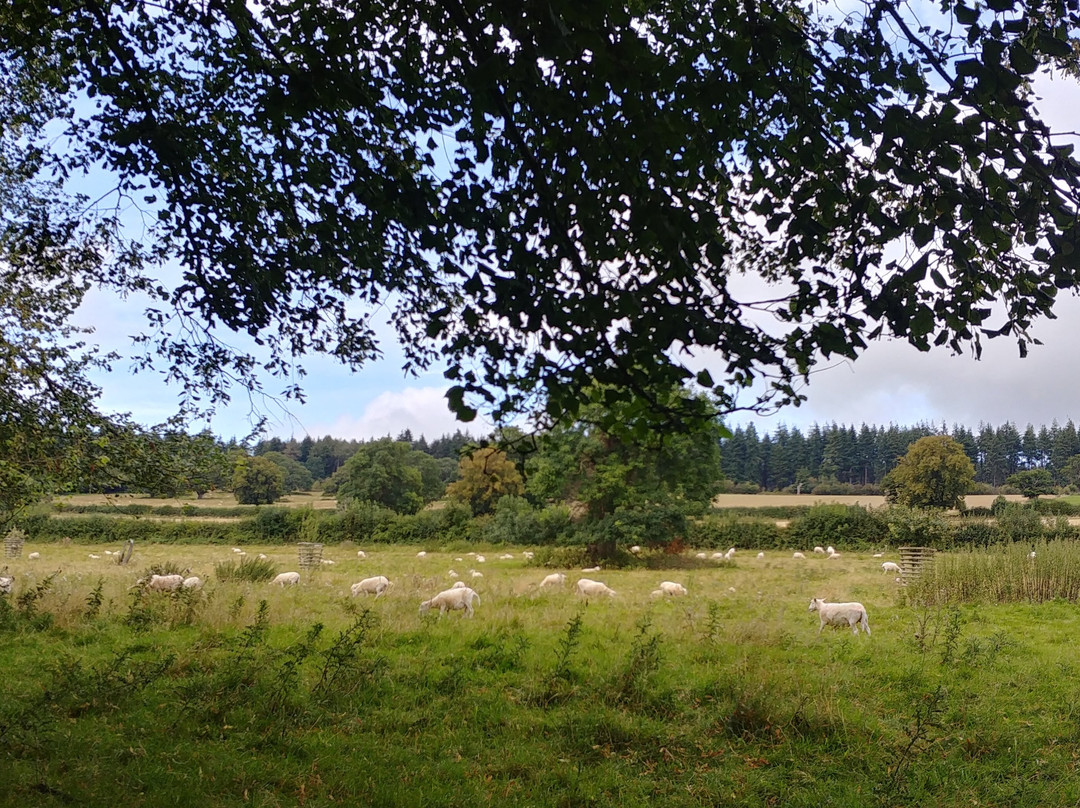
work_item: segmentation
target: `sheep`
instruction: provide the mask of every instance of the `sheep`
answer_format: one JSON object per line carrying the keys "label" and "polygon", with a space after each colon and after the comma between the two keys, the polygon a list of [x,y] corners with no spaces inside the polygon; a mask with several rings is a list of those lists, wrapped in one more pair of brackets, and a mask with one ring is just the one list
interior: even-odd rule
{"label": "sheep", "polygon": [[282,587],[298,585],[300,581],[300,574],[294,571],[279,573],[270,584],[275,584]]}
{"label": "sheep", "polygon": [[836,553],[835,548],[831,545],[829,545],[826,549],[826,551],[825,551],[828,555],[832,555]]}
{"label": "sheep", "polygon": [[601,566],[597,565],[592,567],[582,568],[582,572],[587,572],[589,573],[601,571]]}
{"label": "sheep", "polygon": [[458,580],[451,587],[451,589],[455,589],[468,588],[467,584],[463,581]]}
{"label": "sheep", "polygon": [[577,594],[586,598],[603,596],[614,597],[617,593],[601,582],[585,578],[577,580],[576,588]]}
{"label": "sheep", "polygon": [[515,557],[512,554],[506,553],[499,556],[500,560],[511,560]]}
{"label": "sheep", "polygon": [[451,569],[448,572],[448,576],[452,578],[457,578],[460,576],[459,575],[455,570]]}
{"label": "sheep", "polygon": [[109,550],[104,550],[105,555],[113,555],[113,552]]}
{"label": "sheep", "polygon": [[478,554],[475,558],[476,562],[481,563],[487,562],[485,556]]}
{"label": "sheep", "polygon": [[232,547],[232,552],[238,554],[243,552],[241,548],[236,547]]}
{"label": "sheep", "polygon": [[351,590],[352,596],[355,597],[363,593],[374,593],[377,599],[383,595],[393,585],[386,576],[375,576],[364,579],[359,582],[352,585]]}
{"label": "sheep", "polygon": [[703,552],[699,552],[694,555],[698,559],[705,559],[707,558],[707,554]]}
{"label": "sheep", "polygon": [[660,583],[658,588],[667,595],[672,596],[680,596],[688,594],[687,589],[682,584],[669,581],[664,581]]}
{"label": "sheep", "polygon": [[12,594],[15,579],[11,576],[0,576],[0,595]]}
{"label": "sheep", "polygon": [[440,615],[449,610],[464,609],[466,617],[472,618],[474,614],[473,604],[481,602],[478,593],[467,587],[460,587],[443,591],[432,598],[421,603],[419,609],[421,615],[425,614],[433,607],[438,607]]}
{"label": "sheep", "polygon": [[827,555],[827,560],[835,559],[841,557],[841,554],[837,552],[833,551]]}
{"label": "sheep", "polygon": [[725,554],[721,552],[714,552],[711,556],[712,559],[717,560],[725,560]]}
{"label": "sheep", "polygon": [[269,559],[267,555],[263,553],[259,553],[258,558],[260,560],[264,560]]}
{"label": "sheep", "polygon": [[629,548],[629,552],[636,554],[640,553],[642,549],[640,545],[634,545]]}
{"label": "sheep", "polygon": [[471,577],[475,579],[484,577],[483,573],[475,570],[471,570],[470,573]]}
{"label": "sheep", "polygon": [[558,586],[560,587],[564,585],[566,581],[566,575],[562,573],[553,573],[548,575],[547,575],[539,585],[542,589],[549,586]]}
{"label": "sheep", "polygon": [[99,559],[102,557],[101,556],[90,552],[89,557],[91,559]]}
{"label": "sheep", "polygon": [[724,555],[725,560],[730,560],[734,557],[735,553],[735,548],[730,548]]}
{"label": "sheep", "polygon": [[1032,550],[1029,554],[1029,558],[1031,559],[1035,559],[1036,557],[1036,551]]}
{"label": "sheep", "polygon": [[525,559],[530,560],[534,557],[534,552],[530,551],[524,551],[522,554]]}
{"label": "sheep", "polygon": [[825,551],[826,552],[824,548],[820,546],[816,546],[813,548],[813,552],[819,554],[825,554]]}
{"label": "sheep", "polygon": [[180,589],[185,577],[179,574],[159,575],[154,573],[146,584],[147,589],[155,591],[174,591]]}
{"label": "sheep", "polygon": [[846,625],[852,628],[853,631],[857,636],[860,624],[868,636],[871,632],[869,628],[867,611],[861,603],[856,602],[834,603],[827,603],[821,598],[813,598],[810,602],[809,611],[818,611],[820,619],[819,632],[827,625],[841,626]]}
{"label": "sheep", "polygon": [[203,586],[203,582],[202,579],[196,576],[191,576],[183,580],[181,585],[183,589],[201,590]]}
{"label": "sheep", "polygon": [[877,553],[873,554],[874,559],[875,558],[879,558],[883,557],[884,554],[882,553]]}
{"label": "sheep", "polygon": [[365,551],[361,550],[357,550],[357,558],[362,560],[366,559],[367,555]]}
{"label": "sheep", "polygon": [[763,559],[765,556],[764,552],[759,552],[756,557],[756,558],[761,559]]}
{"label": "sheep", "polygon": [[657,589],[650,592],[650,598],[656,599],[665,597],[666,593],[661,589]]}
{"label": "sheep", "polygon": [[418,558],[423,558],[427,555],[426,551],[419,551],[416,556]]}
{"label": "sheep", "polygon": [[33,552],[29,553],[28,558],[30,560],[36,560],[40,559],[40,553],[35,551],[36,552]]}
{"label": "sheep", "polygon": [[895,562],[888,561],[881,564],[883,572],[887,573],[890,572],[902,572],[901,567]]}
{"label": "sheep", "polygon": [[321,558],[320,563],[324,565],[334,565],[336,562],[332,560],[328,559],[322,559]]}
{"label": "sheep", "polygon": [[793,553],[793,558],[796,559],[805,559],[805,555],[802,553],[797,551]]}

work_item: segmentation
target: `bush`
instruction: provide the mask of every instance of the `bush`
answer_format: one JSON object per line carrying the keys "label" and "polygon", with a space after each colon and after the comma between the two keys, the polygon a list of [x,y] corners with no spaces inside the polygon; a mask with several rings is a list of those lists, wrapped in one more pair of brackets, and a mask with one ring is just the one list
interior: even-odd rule
{"label": "bush", "polygon": [[1064,499],[1035,499],[1027,505],[1041,514],[1059,516],[1069,516],[1080,515],[1080,506],[1074,504]]}
{"label": "bush", "polygon": [[535,552],[532,562],[537,566],[566,569],[579,569],[587,565],[590,559],[586,547],[579,545],[573,546],[550,546],[538,548]]}
{"label": "bush", "polygon": [[817,545],[840,544],[852,549],[869,547],[881,543],[889,534],[888,524],[883,516],[859,505],[829,504],[814,505],[804,517],[793,519],[788,529],[790,543],[808,547]]}
{"label": "bush", "polygon": [[1041,515],[1035,510],[1019,503],[1008,503],[1003,507],[997,509],[996,519],[998,528],[1004,541],[1011,542],[1034,542],[1042,539],[1045,531]]}
{"label": "bush", "polygon": [[953,542],[953,531],[941,512],[898,506],[892,506],[886,510],[884,515],[892,542],[899,546],[933,547],[939,549],[946,549]]}
{"label": "bush", "polygon": [[535,509],[523,498],[515,496],[504,496],[496,502],[492,518],[486,522],[480,532],[483,541],[493,544],[532,544],[540,531],[539,521]]}
{"label": "bush", "polygon": [[951,541],[954,547],[986,547],[1000,543],[1004,540],[1003,535],[996,524],[986,519],[962,519],[953,524]]}
{"label": "bush", "polygon": [[478,539],[470,508],[466,504],[448,503],[444,507],[436,509],[426,509],[412,515],[397,515],[371,536],[373,541],[391,543],[436,543],[440,545],[454,541],[474,541]]}
{"label": "bush", "polygon": [[230,560],[215,564],[215,575],[221,582],[238,581],[246,581],[255,583],[270,581],[274,579],[278,573],[276,565],[270,559],[248,558],[244,557],[237,564],[234,560]]}
{"label": "bush", "polygon": [[784,545],[784,534],[774,521],[769,520],[740,518],[723,515],[709,515],[693,521],[688,526],[687,541],[690,546],[705,548],[726,548],[732,546],[750,549],[777,549]]}

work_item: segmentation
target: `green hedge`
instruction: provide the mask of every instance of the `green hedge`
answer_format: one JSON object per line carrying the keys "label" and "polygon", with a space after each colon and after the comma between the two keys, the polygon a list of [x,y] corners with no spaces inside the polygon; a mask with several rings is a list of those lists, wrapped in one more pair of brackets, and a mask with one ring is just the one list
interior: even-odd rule
{"label": "green hedge", "polygon": [[804,516],[792,521],[788,528],[788,538],[793,545],[805,547],[835,545],[851,549],[866,549],[887,540],[890,535],[888,525],[884,517],[859,505],[846,505],[829,503],[816,505]]}
{"label": "green hedge", "polygon": [[687,543],[693,548],[725,548],[733,546],[740,548],[761,550],[770,549],[779,549],[785,546],[785,531],[778,527],[775,521],[710,515],[690,522],[687,533]]}

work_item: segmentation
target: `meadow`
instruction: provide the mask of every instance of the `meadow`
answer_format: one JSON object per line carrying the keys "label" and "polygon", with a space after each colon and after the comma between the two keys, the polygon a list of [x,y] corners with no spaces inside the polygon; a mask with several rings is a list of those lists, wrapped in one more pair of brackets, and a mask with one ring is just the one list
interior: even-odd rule
{"label": "meadow", "polygon": [[[229,547],[139,545],[129,567],[118,566],[98,547],[27,544],[22,558],[7,560],[16,592],[0,601],[0,805],[85,805],[662,806],[1067,805],[1080,802],[1080,715],[1075,648],[1080,616],[1073,602],[934,605],[893,581],[867,553],[793,560],[788,552],[737,553],[732,563],[678,558],[679,569],[623,569],[589,574],[616,589],[619,596],[583,605],[570,591],[539,591],[535,585],[550,570],[526,563],[517,547],[432,546],[421,560],[415,547],[369,547],[363,561],[348,544],[325,548],[334,563],[305,574],[296,589],[216,579],[214,565],[237,560]],[[482,598],[474,618],[417,614],[419,601],[450,585],[449,569],[483,571],[471,582]],[[865,603],[873,636],[819,627],[807,605],[812,596]],[[139,574],[167,562],[185,567],[207,582],[199,593],[151,594],[131,588]],[[396,586],[378,600],[349,597],[349,584],[374,573],[390,576]],[[297,569],[295,547],[245,546],[250,558],[263,551],[281,570]],[[684,582],[690,595],[653,601],[648,594],[664,578]]]}

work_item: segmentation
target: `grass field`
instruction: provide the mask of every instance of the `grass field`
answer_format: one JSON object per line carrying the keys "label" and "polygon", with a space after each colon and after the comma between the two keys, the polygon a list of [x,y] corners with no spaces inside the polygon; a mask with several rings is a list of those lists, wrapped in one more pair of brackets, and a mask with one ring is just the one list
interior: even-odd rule
{"label": "grass field", "polygon": [[[144,546],[127,569],[89,555],[87,548],[27,545],[23,558],[8,561],[17,589],[0,607],[0,805],[90,805],[654,806],[1073,805],[1080,801],[1080,723],[1075,646],[1080,614],[1072,602],[920,608],[866,555],[794,560],[787,553],[737,554],[733,563],[677,571],[625,570],[590,574],[618,590],[618,597],[584,606],[570,591],[539,592],[535,585],[548,570],[526,566],[519,548],[430,547],[422,560],[413,548],[371,548],[362,562],[351,547],[325,548],[334,563],[307,574],[297,588],[215,581],[214,564],[236,559],[230,548]],[[476,617],[417,615],[418,602],[451,584],[450,570],[482,569]],[[861,600],[869,609],[872,637],[817,628],[817,616],[806,609],[811,596]],[[198,595],[140,595],[129,586],[152,563],[179,563],[208,582]],[[372,574],[387,574],[396,586],[379,601],[348,598],[349,584]],[[648,595],[664,577],[683,582],[690,596],[654,601]],[[265,553],[284,569],[296,569],[293,549],[244,547],[249,554]],[[482,564],[464,553],[478,548],[488,559]],[[47,591],[39,584],[58,570]]]}

